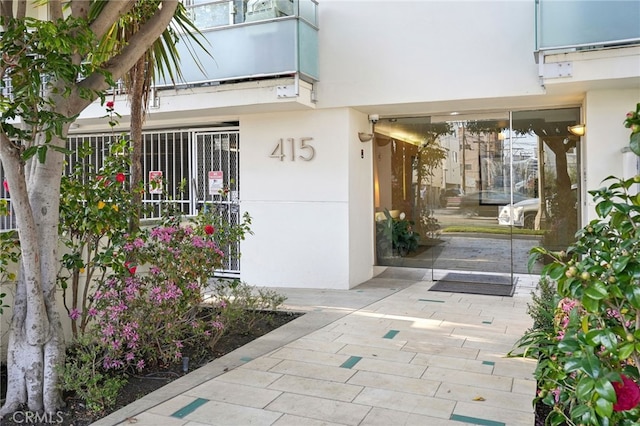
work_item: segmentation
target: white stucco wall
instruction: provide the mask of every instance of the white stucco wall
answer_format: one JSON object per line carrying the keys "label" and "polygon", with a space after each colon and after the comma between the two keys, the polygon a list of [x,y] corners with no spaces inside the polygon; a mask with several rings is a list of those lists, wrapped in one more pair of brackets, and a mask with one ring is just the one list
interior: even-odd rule
{"label": "white stucco wall", "polygon": [[[629,143],[630,130],[624,127],[623,123],[627,112],[635,109],[637,103],[640,103],[640,86],[634,90],[603,90],[591,91],[586,94],[584,106],[584,115],[587,126],[585,135],[582,139],[583,148],[583,174],[585,190],[592,190],[608,185],[602,181],[610,175],[623,177],[623,148],[627,147]],[[596,218],[593,199],[586,193],[585,202],[586,206],[583,216],[587,221]]]}
{"label": "white stucco wall", "polygon": [[[405,104],[406,110],[428,110],[429,106],[423,103],[483,98],[496,100],[502,97],[541,95],[545,93],[539,83],[534,55],[534,1],[438,1],[424,0],[402,1],[360,1],[324,0],[319,3],[320,19],[320,81],[318,86],[318,107],[380,105],[378,112],[382,114],[393,104]],[[464,110],[464,104],[458,103],[455,110]],[[488,103],[473,108],[488,108]],[[419,107],[410,103],[422,103]]]}
{"label": "white stucco wall", "polygon": [[[370,278],[373,264],[371,252],[372,230],[371,173],[370,148],[357,139],[357,129],[367,130],[368,123],[365,115],[352,113],[347,109],[328,109],[323,111],[261,114],[243,116],[240,123],[242,140],[240,160],[241,190],[241,208],[254,218],[252,228],[254,235],[242,242],[241,279],[251,285],[291,287],[348,288]],[[304,137],[312,138],[307,143],[315,148],[315,156],[311,161],[291,160],[291,145],[287,138],[293,138],[296,148],[296,155],[307,155],[309,151],[299,150],[299,140]],[[285,142],[285,157],[282,161],[269,157],[281,138]],[[366,149],[366,162],[360,159],[360,149]]]}

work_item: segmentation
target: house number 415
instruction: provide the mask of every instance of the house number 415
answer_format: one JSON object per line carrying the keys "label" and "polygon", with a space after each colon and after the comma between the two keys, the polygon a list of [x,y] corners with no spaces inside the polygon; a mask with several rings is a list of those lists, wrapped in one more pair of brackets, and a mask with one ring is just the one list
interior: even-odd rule
{"label": "house number 415", "polygon": [[303,137],[298,139],[292,138],[285,138],[287,139],[280,138],[274,149],[269,156],[272,158],[278,158],[282,162],[287,155],[285,152],[289,153],[291,161],[295,161],[296,157],[304,161],[309,161],[313,159],[315,155],[315,148],[307,143],[314,139],[310,137]]}

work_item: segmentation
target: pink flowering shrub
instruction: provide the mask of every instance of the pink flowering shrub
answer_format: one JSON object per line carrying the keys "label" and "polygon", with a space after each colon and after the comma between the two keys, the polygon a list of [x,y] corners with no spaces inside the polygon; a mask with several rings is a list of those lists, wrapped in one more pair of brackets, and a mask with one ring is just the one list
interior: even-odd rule
{"label": "pink flowering shrub", "polygon": [[[100,291],[93,294],[96,309],[90,313],[95,321],[93,331],[99,338],[106,351],[103,367],[107,369],[119,369],[131,366],[141,369],[148,364],[166,364],[180,359],[185,345],[205,345],[219,338],[225,329],[220,316],[225,306],[221,304],[213,307],[203,314],[203,288],[215,271],[221,267],[224,255],[213,238],[203,227],[195,227],[191,224],[179,225],[162,224],[129,239],[122,247],[126,258],[134,260],[125,264],[119,273],[108,278]],[[149,271],[145,273],[139,272],[143,267]],[[139,266],[132,266],[134,262]]]}

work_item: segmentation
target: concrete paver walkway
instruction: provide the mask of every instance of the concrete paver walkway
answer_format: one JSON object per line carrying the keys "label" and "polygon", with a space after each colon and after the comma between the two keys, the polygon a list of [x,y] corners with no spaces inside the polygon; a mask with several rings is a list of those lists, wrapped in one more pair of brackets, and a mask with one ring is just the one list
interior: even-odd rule
{"label": "concrete paver walkway", "polygon": [[352,290],[276,289],[287,297],[287,309],[307,312],[303,316],[233,352],[222,357],[97,422],[97,426],[134,424],[138,426],[257,425],[379,425],[384,426],[407,425],[426,426],[464,424],[526,426],[534,424],[532,401],[535,393],[534,360],[504,357],[532,322],[526,311],[535,282],[518,279],[520,286],[513,298],[427,291],[434,282],[422,280],[426,272],[420,269],[390,268],[380,275]]}

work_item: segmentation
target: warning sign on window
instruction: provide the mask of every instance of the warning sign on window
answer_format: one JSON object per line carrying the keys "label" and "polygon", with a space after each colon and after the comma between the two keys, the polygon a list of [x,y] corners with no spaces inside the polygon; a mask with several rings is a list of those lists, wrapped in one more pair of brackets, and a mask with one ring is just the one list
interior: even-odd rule
{"label": "warning sign on window", "polygon": [[209,195],[217,195],[223,188],[223,171],[208,171],[208,179]]}
{"label": "warning sign on window", "polygon": [[163,183],[163,171],[149,171],[149,194],[162,194],[163,190],[162,191]]}

